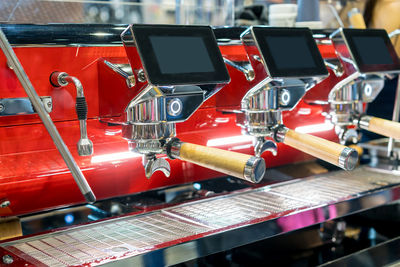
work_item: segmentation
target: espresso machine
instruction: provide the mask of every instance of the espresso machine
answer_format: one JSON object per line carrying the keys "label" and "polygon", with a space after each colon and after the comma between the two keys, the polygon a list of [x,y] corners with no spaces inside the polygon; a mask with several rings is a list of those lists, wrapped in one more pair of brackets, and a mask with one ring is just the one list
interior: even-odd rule
{"label": "espresso machine", "polygon": [[396,139],[400,138],[400,123],[369,116],[364,114],[365,106],[374,100],[384,87],[384,82],[387,77],[400,72],[400,61],[388,36],[385,30],[373,29],[343,29],[341,28],[331,34],[330,38],[333,44],[341,64],[345,72],[346,76],[335,85],[328,94],[326,101],[329,106],[329,112],[327,112],[327,118],[334,124],[341,143],[345,144],[358,143],[360,134],[357,129],[361,129],[365,130]]}
{"label": "espresso machine", "polygon": [[[122,137],[128,140],[130,151],[143,154],[143,163],[146,177],[150,178],[155,171],[162,171],[166,177],[170,176],[170,167],[168,161],[155,155],[162,154],[167,154],[170,159],[181,159],[220,171],[256,183],[262,179],[265,171],[265,163],[262,158],[181,142],[176,136],[176,123],[184,122],[208,99],[220,90],[230,79],[213,33],[211,27],[190,26],[135,25],[130,25],[122,34],[122,40],[130,62],[131,72],[128,76],[129,82],[136,79],[134,73],[138,75],[138,83],[130,86],[128,82],[125,89],[135,92],[124,110],[124,121],[122,125]],[[103,63],[113,70],[113,75],[118,77],[124,72],[121,66],[116,66],[107,61]],[[115,77],[107,77],[113,81]]]}
{"label": "espresso machine", "polygon": [[246,30],[241,36],[243,44],[255,73],[265,78],[249,90],[241,101],[241,109],[242,113],[239,117],[239,124],[247,135],[255,136],[255,155],[261,155],[264,151],[271,150],[276,154],[276,146],[273,141],[264,139],[269,138],[277,142],[281,142],[347,170],[353,170],[358,160],[358,155],[355,150],[311,135],[296,132],[284,126],[282,120],[282,112],[293,110],[308,90],[328,76],[323,60],[313,39],[311,31],[306,28],[293,29],[289,28],[270,28],[253,26]]}
{"label": "espresso machine", "polygon": [[[247,265],[272,261],[275,255],[283,254],[285,259],[296,261],[291,250],[299,247],[302,255],[316,244],[328,248],[332,254],[345,236],[356,236],[356,230],[346,231],[347,218],[369,209],[380,209],[400,198],[399,178],[394,172],[360,167],[347,171],[355,165],[356,153],[342,145],[332,144],[338,139],[331,124],[325,124],[325,106],[306,103],[304,95],[316,90],[321,95],[325,95],[326,84],[340,79],[330,71],[329,78],[321,58],[336,57],[332,43],[318,43],[319,53],[309,29],[223,27],[163,25],[104,25],[92,24],[1,25],[5,35],[2,41],[7,57],[0,55],[0,103],[5,107],[0,117],[0,266],[169,266],[178,264]],[[310,164],[317,165],[321,163],[307,153],[333,163],[317,174],[304,174]],[[39,98],[26,99],[25,88],[17,75],[28,78]],[[56,147],[69,150],[70,166],[66,165]],[[333,259],[320,254],[314,265],[325,263]],[[83,190],[79,191],[70,174],[87,183],[78,183]],[[261,156],[254,156],[253,137],[258,139],[257,153]],[[275,156],[263,150],[275,151],[276,146],[279,151]]]}

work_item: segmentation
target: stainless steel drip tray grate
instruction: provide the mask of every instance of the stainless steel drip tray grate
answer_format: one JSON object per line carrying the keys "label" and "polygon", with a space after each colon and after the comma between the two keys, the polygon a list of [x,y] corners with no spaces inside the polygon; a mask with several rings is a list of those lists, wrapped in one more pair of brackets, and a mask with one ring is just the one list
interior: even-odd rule
{"label": "stainless steel drip tray grate", "polygon": [[261,188],[193,202],[141,215],[123,217],[58,231],[51,233],[0,244],[0,247],[20,258],[27,263],[39,266],[57,266],[96,265],[149,252],[154,250],[192,240],[199,237],[210,236],[228,229],[233,230],[238,226],[242,226],[284,216],[288,214],[300,213],[304,210],[361,195],[386,186],[400,183],[400,177],[391,174],[372,172],[362,167],[352,172],[337,172],[301,180]]}
{"label": "stainless steel drip tray grate", "polygon": [[40,263],[50,266],[63,266],[80,265],[90,263],[94,265],[106,261],[110,258],[131,256],[154,249],[156,246],[170,241],[177,240],[209,231],[208,228],[186,222],[181,221],[158,212],[154,212],[143,216],[135,216],[112,220],[79,227],[72,229],[21,240],[5,246],[5,249],[36,265]]}
{"label": "stainless steel drip tray grate", "polygon": [[334,202],[356,196],[363,193],[390,185],[400,184],[400,177],[392,174],[379,172],[371,170],[368,168],[359,168],[351,172],[346,172],[342,171],[329,173],[287,184],[274,186],[270,192],[305,201],[308,201],[316,205],[326,203]]}
{"label": "stainless steel drip tray grate", "polygon": [[221,228],[271,216],[271,215],[294,210],[304,207],[308,207],[312,205],[312,203],[280,196],[266,191],[258,190],[254,190],[231,196],[229,195],[222,198],[208,200],[197,203],[195,205],[191,204],[164,210],[163,213],[180,218],[184,218],[214,229]]}

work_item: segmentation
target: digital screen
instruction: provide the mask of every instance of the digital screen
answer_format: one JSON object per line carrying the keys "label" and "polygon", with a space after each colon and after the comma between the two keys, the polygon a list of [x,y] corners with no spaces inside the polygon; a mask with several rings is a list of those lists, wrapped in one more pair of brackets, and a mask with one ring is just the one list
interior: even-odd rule
{"label": "digital screen", "polygon": [[362,63],[370,65],[383,64],[392,64],[394,63],[387,47],[383,38],[379,37],[369,36],[355,36],[351,38],[353,39],[354,44]]}
{"label": "digital screen", "polygon": [[382,29],[341,29],[342,36],[346,42],[347,47],[359,73],[400,73],[400,64],[399,59],[386,31]]}
{"label": "digital screen", "polygon": [[206,73],[215,71],[209,54],[206,48],[203,38],[199,37],[177,36],[149,36],[150,41],[157,61],[162,74],[196,73]]}
{"label": "digital screen", "polygon": [[265,39],[269,47],[270,52],[273,59],[275,63],[276,68],[281,70],[288,69],[313,68],[317,66],[308,46],[305,38],[301,36],[300,37],[294,36],[266,36]]}
{"label": "digital screen", "polygon": [[138,52],[149,83],[156,86],[191,85],[219,84],[229,82],[230,78],[212,29],[210,26],[174,25],[131,25],[134,37],[134,42]]}
{"label": "digital screen", "polygon": [[264,66],[267,73],[271,78],[287,78],[292,77],[296,78],[307,77],[318,77],[327,76],[328,72],[325,66],[324,62],[312,35],[311,29],[305,28],[282,28],[274,27],[252,26],[253,36],[263,60]]}

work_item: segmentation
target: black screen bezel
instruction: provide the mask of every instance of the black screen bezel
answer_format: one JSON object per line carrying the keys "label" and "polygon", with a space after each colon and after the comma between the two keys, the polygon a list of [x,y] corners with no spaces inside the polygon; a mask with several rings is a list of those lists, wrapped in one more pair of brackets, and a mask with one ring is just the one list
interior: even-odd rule
{"label": "black screen bezel", "polygon": [[[132,29],[134,36],[136,46],[149,82],[153,85],[157,86],[180,85],[192,85],[228,83],[231,80],[224,62],[214,34],[212,28],[208,26],[193,26],[171,25],[132,25]],[[176,36],[201,37],[206,47],[210,57],[211,62],[214,68],[213,72],[170,74],[163,74],[160,69],[158,62],[150,41],[150,36]]]}
{"label": "black screen bezel", "polygon": [[[363,73],[396,72],[400,72],[400,61],[396,52],[391,42],[387,33],[384,29],[343,29],[342,32],[350,51],[350,55],[351,55],[357,67],[359,72]],[[358,36],[363,37],[380,37],[384,40],[385,44],[388,49],[394,64],[379,64],[373,65],[367,64],[363,64],[361,57],[356,48],[353,38]]]}
{"label": "black screen bezel", "polygon": [[[267,73],[272,78],[301,77],[319,77],[328,75],[328,71],[325,66],[323,59],[319,51],[310,29],[306,28],[291,28],[269,27],[253,27],[253,34],[262,57],[263,57]],[[277,36],[282,37],[299,36],[304,37],[310,50],[311,55],[315,62],[316,67],[312,68],[295,68],[285,69],[277,68],[269,47],[265,37],[269,36]]]}

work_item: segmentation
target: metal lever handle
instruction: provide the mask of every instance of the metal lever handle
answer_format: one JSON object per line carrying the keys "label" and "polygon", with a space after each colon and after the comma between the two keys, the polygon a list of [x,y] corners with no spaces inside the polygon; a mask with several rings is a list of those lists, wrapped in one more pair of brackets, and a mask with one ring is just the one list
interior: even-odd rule
{"label": "metal lever handle", "polygon": [[93,154],[93,144],[88,137],[87,132],[87,123],[86,125],[87,117],[87,103],[83,91],[83,87],[80,81],[75,77],[71,76],[64,72],[53,72],[50,76],[50,81],[53,86],[58,87],[62,87],[67,85],[72,82],[75,86],[77,91],[76,104],[76,111],[80,126],[80,139],[77,144],[77,148],[79,156],[89,156]]}
{"label": "metal lever handle", "polygon": [[93,193],[83,174],[70,153],[57,130],[50,117],[44,108],[40,99],[32,85],[21,64],[15,54],[2,30],[0,28],[0,46],[10,65],[13,69],[36,111],[41,119],[45,127],[52,139],[65,162],[76,182],[81,192],[87,201],[91,203],[96,201],[95,195]]}
{"label": "metal lever handle", "polygon": [[261,181],[265,172],[265,162],[263,158],[253,156],[235,152],[229,151],[188,143],[184,143],[175,138],[167,144],[167,155],[171,158],[177,158],[217,171],[236,177],[246,180],[253,183],[257,183]]}
{"label": "metal lever handle", "polygon": [[350,170],[354,169],[358,161],[358,155],[357,151],[351,148],[314,136],[307,134],[295,132],[296,131],[283,127],[276,132],[277,139],[285,144],[328,162],[344,169],[345,170]]}
{"label": "metal lever handle", "polygon": [[356,120],[356,124],[362,129],[370,131],[379,134],[396,139],[400,139],[400,123],[375,117],[365,115],[365,116],[360,117],[362,118]]}

